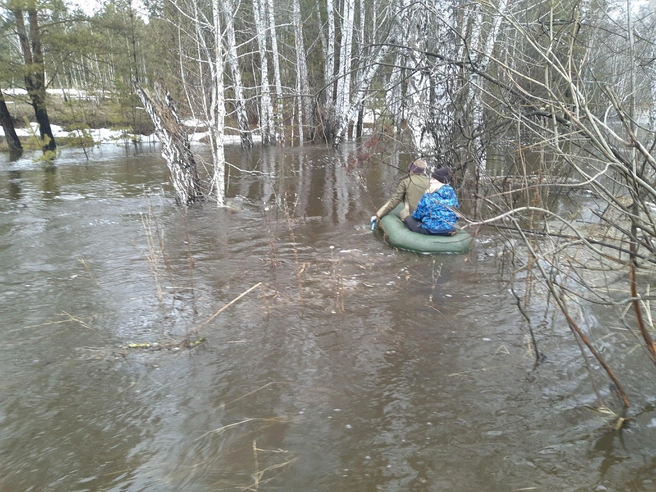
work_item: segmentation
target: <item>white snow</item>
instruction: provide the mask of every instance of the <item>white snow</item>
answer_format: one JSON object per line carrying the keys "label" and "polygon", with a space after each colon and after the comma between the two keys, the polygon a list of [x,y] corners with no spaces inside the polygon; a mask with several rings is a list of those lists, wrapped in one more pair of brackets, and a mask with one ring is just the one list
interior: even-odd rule
{"label": "white snow", "polygon": [[[96,143],[116,143],[131,140],[134,136],[122,130],[114,130],[104,128],[100,129],[92,129],[86,130]],[[81,136],[82,132],[78,130],[70,131],[63,130],[61,126],[52,124],[51,127],[55,138],[76,137]],[[31,122],[32,131],[22,128],[16,128],[16,133],[18,137],[28,137],[33,134],[39,135],[38,123]],[[199,143],[203,137],[207,136],[209,132],[197,132],[189,135],[189,141],[193,143]],[[224,135],[224,144],[240,144],[240,137],[237,135]],[[138,135],[136,140],[143,141],[157,141],[156,135],[153,134],[149,135]],[[4,130],[0,126],[0,136],[4,137]],[[258,141],[259,135],[253,135],[253,140]]]}

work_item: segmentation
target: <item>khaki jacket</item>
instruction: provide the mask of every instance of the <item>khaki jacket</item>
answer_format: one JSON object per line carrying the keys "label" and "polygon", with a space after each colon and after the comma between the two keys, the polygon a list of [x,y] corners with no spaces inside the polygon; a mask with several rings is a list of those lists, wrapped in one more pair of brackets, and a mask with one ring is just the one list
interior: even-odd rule
{"label": "khaki jacket", "polygon": [[380,208],[376,214],[380,219],[392,211],[399,203],[404,202],[404,207],[400,214],[401,221],[414,212],[420,199],[428,189],[430,185],[429,177],[422,174],[411,174],[400,182],[396,190],[390,199]]}

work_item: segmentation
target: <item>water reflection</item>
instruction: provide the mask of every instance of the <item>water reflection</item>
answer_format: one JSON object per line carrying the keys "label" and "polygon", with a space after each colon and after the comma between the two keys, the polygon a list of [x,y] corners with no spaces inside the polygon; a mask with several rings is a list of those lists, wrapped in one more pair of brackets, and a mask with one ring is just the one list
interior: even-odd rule
{"label": "water reflection", "polygon": [[[557,324],[541,327],[538,342],[548,359],[534,370],[523,320],[495,262],[496,238],[482,235],[472,255],[435,257],[395,252],[367,228],[372,206],[381,205],[397,184],[398,170],[379,163],[354,168],[349,146],[338,152],[322,147],[225,152],[231,164],[228,195],[235,207],[220,209],[210,204],[186,208],[175,207],[165,166],[156,147],[100,147],[87,160],[81,152],[63,150],[55,172],[47,173],[27,156],[6,165],[0,177],[0,375],[0,458],[5,468],[0,487],[4,490],[120,490],[131,491],[218,490],[487,490],[588,490],[602,484],[610,490],[642,491],[654,484],[654,404],[623,434],[601,431],[605,419],[589,408],[597,404],[576,346]],[[404,168],[411,156],[384,156]],[[189,350],[178,342],[206,338]],[[18,199],[27,205],[19,210],[11,204]],[[128,348],[132,344],[151,344],[147,349]]]}
{"label": "water reflection", "polygon": [[52,199],[60,195],[60,191],[58,175],[56,166],[49,165],[43,168],[43,179],[41,187],[41,190],[45,199]]}
{"label": "water reflection", "polygon": [[8,190],[10,199],[15,200],[21,200],[22,196],[21,178],[22,178],[20,170],[9,170],[8,175],[9,175],[8,184]]}
{"label": "water reflection", "polygon": [[22,157],[23,153],[22,149],[18,150],[10,150],[8,153],[8,158],[9,162],[13,162],[18,160]]}

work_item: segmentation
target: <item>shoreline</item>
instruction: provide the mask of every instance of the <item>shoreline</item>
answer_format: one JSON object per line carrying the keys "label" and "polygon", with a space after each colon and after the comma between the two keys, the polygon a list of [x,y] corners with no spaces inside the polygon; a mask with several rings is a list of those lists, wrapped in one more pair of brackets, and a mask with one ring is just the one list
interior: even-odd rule
{"label": "shoreline", "polygon": [[[66,146],[69,140],[75,141],[75,147],[89,147],[102,144],[131,143],[161,143],[154,133],[145,135],[131,133],[125,130],[115,130],[104,128],[66,131],[59,125],[51,124],[53,135],[57,142],[62,142],[61,147]],[[31,130],[24,128],[15,128],[16,133],[20,141],[24,144],[34,137],[39,137],[37,123],[31,123]],[[194,143],[207,144],[204,140],[208,135],[207,131],[199,132],[193,131],[187,135],[189,142]],[[240,135],[225,135],[224,144],[230,145],[240,143]],[[0,151],[8,151],[4,137],[4,130],[0,126]],[[253,135],[253,142],[259,141],[259,135]],[[187,128],[195,128],[188,124]],[[28,147],[23,150],[30,150]]]}

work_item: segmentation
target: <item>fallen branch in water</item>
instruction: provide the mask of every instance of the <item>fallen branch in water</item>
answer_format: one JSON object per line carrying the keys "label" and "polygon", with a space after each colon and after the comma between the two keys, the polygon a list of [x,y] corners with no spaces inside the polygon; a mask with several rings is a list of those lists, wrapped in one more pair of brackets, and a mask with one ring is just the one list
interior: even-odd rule
{"label": "fallen branch in water", "polygon": [[75,317],[65,311],[62,311],[62,315],[66,316],[70,319],[66,320],[78,323],[85,328],[86,328],[93,331],[97,331],[97,330],[82,320]]}
{"label": "fallen branch in water", "polygon": [[249,293],[253,290],[262,285],[262,282],[258,282],[257,284],[250,288],[228,303],[221,308],[197,328],[193,331],[198,331],[213,320],[222,312],[236,302]]}
{"label": "fallen branch in water", "polygon": [[[129,349],[156,350],[161,350],[166,349],[171,350],[178,350],[182,348],[190,349],[195,347],[206,341],[206,337],[200,337],[195,340],[191,340],[191,335],[197,335],[202,328],[216,318],[219,314],[256,288],[262,285],[262,281],[258,283],[244,292],[222,307],[209,318],[195,329],[189,332],[183,341],[165,344],[155,343],[130,343],[124,346],[124,348]],[[82,321],[73,318],[64,312],[73,320],[83,323]]]}
{"label": "fallen branch in water", "polygon": [[253,394],[271,385],[276,384],[289,384],[284,382],[278,382],[274,381],[266,384],[256,389],[237,398],[227,403],[225,403],[225,407],[233,403]]}
{"label": "fallen branch in water", "polygon": [[206,339],[205,337],[201,337],[194,341],[186,339],[180,342],[166,343],[131,343],[127,344],[124,348],[130,349],[159,350],[168,350],[172,349],[177,350],[183,348],[193,348],[204,342]]}
{"label": "fallen branch in water", "polygon": [[251,422],[282,423],[286,423],[290,421],[284,418],[278,417],[272,417],[270,418],[248,418],[241,421],[226,425],[209,431],[205,433],[196,439],[197,441],[206,437],[213,434],[219,434],[229,429]]}

